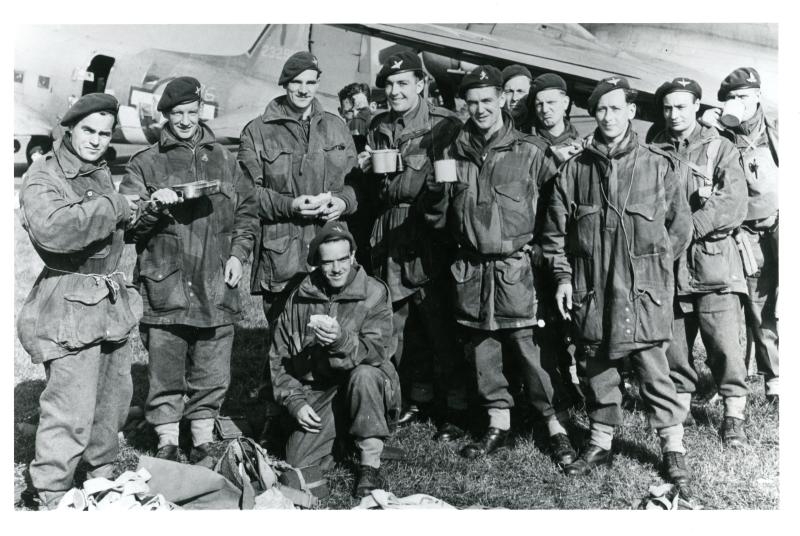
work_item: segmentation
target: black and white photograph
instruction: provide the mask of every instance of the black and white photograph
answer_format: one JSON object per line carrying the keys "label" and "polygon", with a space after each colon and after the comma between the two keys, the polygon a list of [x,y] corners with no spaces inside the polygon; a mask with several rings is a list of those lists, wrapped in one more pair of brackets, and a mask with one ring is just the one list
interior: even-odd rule
{"label": "black and white photograph", "polygon": [[14,304],[6,348],[13,345],[13,502],[12,511],[347,510],[613,510],[774,511],[792,507],[781,494],[792,479],[781,468],[781,453],[793,457],[793,441],[780,441],[780,399],[797,382],[780,383],[778,320],[794,301],[779,300],[779,33],[797,31],[773,14],[681,23],[665,9],[660,20],[620,21],[558,10],[539,23],[533,6],[499,22],[450,22],[493,19],[492,11],[417,12],[413,23],[387,12],[334,11],[326,22],[282,23],[265,6],[244,20],[215,22],[210,12],[189,25],[153,14],[94,23],[25,20],[13,26],[13,203],[6,283]]}

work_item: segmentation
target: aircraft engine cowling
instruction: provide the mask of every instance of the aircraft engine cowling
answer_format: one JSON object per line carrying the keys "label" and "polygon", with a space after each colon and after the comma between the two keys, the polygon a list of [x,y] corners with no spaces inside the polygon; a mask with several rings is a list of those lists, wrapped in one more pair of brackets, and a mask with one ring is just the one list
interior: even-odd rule
{"label": "aircraft engine cowling", "polygon": [[423,52],[422,57],[425,68],[430,75],[435,79],[447,107],[454,108],[454,99],[457,95],[457,90],[463,75],[475,68],[477,65],[470,63],[427,52]]}

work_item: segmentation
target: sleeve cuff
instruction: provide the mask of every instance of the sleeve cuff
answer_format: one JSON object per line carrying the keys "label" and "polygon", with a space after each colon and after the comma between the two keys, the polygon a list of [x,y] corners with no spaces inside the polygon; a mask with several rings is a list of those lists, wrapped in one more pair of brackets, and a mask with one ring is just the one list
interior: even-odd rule
{"label": "sleeve cuff", "polygon": [[303,397],[298,397],[292,399],[286,403],[287,412],[295,419],[299,411],[303,406],[307,405],[307,400]]}
{"label": "sleeve cuff", "polygon": [[714,231],[714,229],[711,223],[704,213],[700,212],[695,212],[692,216],[695,237],[699,238],[703,237]]}

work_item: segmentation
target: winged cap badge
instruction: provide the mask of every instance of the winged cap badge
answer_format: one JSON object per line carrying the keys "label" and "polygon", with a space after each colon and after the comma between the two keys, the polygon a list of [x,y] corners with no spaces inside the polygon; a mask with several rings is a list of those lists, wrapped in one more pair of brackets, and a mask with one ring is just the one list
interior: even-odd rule
{"label": "winged cap badge", "polygon": [[749,75],[749,76],[746,80],[747,82],[754,83],[758,81],[757,79],[751,72],[747,71]]}
{"label": "winged cap badge", "polygon": [[398,60],[394,62],[393,63],[391,67],[391,68],[395,70],[400,69],[404,60]]}
{"label": "winged cap badge", "polygon": [[690,82],[684,79],[679,79],[681,80],[677,80],[677,83],[684,87],[688,86],[690,83]]}
{"label": "winged cap badge", "polygon": [[484,80],[488,78],[488,76],[485,71],[482,70],[480,74],[480,80]]}
{"label": "winged cap badge", "polygon": [[620,80],[617,78],[611,78],[607,80],[606,81],[606,82],[612,85],[616,86],[619,82]]}

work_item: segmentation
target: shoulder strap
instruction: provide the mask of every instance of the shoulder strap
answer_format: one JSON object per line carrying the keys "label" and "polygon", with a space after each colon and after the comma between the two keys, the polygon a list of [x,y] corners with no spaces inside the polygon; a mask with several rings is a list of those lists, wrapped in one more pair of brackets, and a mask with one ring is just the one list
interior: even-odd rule
{"label": "shoulder strap", "polygon": [[715,162],[720,148],[721,142],[721,138],[714,138],[708,143],[706,151],[707,160],[706,167],[706,172],[704,176],[705,181],[708,182],[712,180],[714,176]]}

